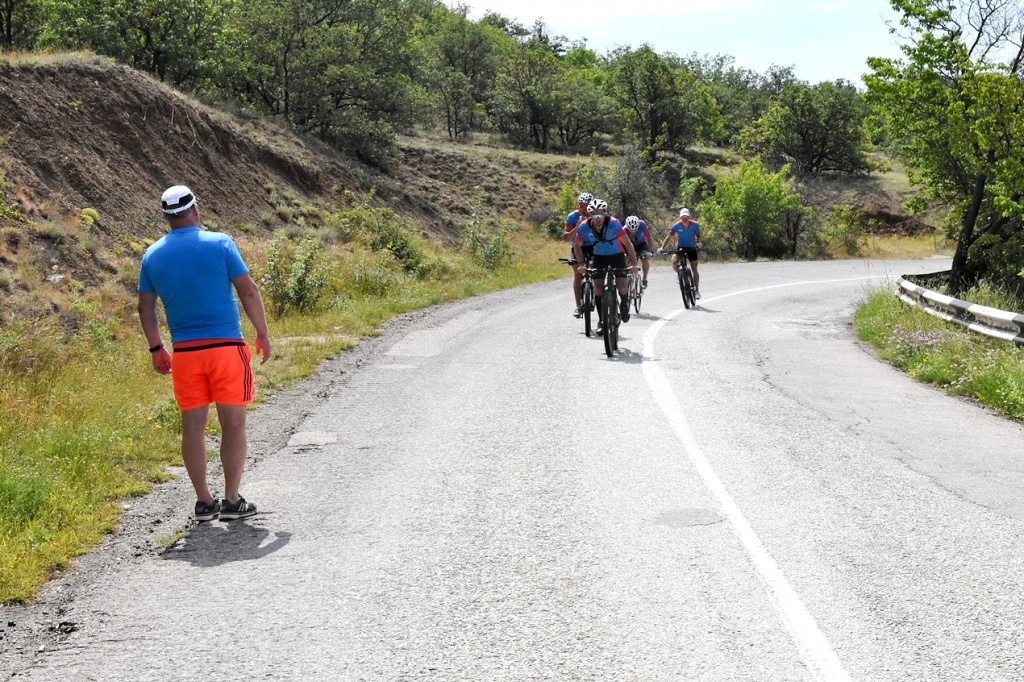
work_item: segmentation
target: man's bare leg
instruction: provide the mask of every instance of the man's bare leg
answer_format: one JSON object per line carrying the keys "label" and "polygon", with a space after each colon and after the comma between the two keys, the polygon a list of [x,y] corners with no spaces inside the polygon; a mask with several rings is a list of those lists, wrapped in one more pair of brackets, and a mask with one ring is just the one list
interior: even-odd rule
{"label": "man's bare leg", "polygon": [[209,405],[201,407],[182,411],[182,455],[185,466],[195,491],[197,499],[210,505],[214,499],[209,489],[207,481],[207,456],[205,440],[205,434],[208,416]]}
{"label": "man's bare leg", "polygon": [[222,433],[220,454],[225,482],[225,492],[224,497],[233,504],[238,500],[241,479],[247,453],[246,432],[246,405],[235,405],[217,404],[217,411]]}

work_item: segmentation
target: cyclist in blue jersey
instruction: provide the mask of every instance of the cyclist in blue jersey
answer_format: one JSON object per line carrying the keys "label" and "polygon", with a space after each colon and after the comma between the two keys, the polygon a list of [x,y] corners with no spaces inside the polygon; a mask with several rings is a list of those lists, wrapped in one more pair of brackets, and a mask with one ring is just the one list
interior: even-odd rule
{"label": "cyclist in blue jersey", "polygon": [[647,259],[652,255],[650,244],[652,238],[650,230],[646,222],[634,215],[627,218],[625,222],[625,226],[631,237],[634,249],[638,256],[642,267],[642,285],[645,290],[648,284],[648,280],[649,264]]}
{"label": "cyclist in blue jersey", "polygon": [[[578,227],[589,215],[588,205],[594,198],[590,192],[582,192],[577,196],[578,208],[566,216],[563,237],[566,241],[574,243]],[[581,297],[582,275],[574,268],[573,288],[575,303],[574,316],[578,318],[582,316],[581,305]],[[586,258],[591,257],[593,250],[593,242],[584,245],[583,251]],[[574,248],[570,248],[570,263],[575,263]]]}
{"label": "cyclist in blue jersey", "polygon": [[699,289],[698,258],[698,249],[701,244],[702,236],[699,224],[691,219],[690,212],[688,208],[682,208],[679,214],[680,220],[675,223],[663,241],[660,250],[664,250],[674,234],[678,238],[677,251],[672,257],[672,268],[678,272],[680,265],[678,259],[680,250],[687,257],[690,262],[694,277],[695,298],[699,299],[701,295]]}
{"label": "cyclist in blue jersey", "polygon": [[[594,268],[629,268],[634,272],[638,271],[636,253],[627,232],[615,217],[608,215],[608,206],[604,200],[594,199],[589,205],[590,218],[579,226],[574,246],[575,258],[579,264],[577,270],[581,276],[587,269],[583,256],[583,245],[589,240],[593,241],[593,259],[592,263]],[[623,322],[629,322],[629,301],[627,295],[627,282],[624,275],[617,275],[616,283],[620,298],[620,315]],[[603,279],[595,278],[594,284],[596,300],[600,298],[603,292]],[[603,324],[599,311],[599,326]]]}

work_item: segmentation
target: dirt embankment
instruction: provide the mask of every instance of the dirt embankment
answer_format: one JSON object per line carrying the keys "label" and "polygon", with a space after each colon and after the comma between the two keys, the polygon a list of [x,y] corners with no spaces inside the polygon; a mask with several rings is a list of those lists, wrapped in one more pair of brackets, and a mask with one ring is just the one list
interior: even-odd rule
{"label": "dirt embankment", "polygon": [[252,126],[247,130],[228,117],[181,96],[131,69],[114,65],[73,63],[56,66],[0,66],[0,128],[5,131],[0,152],[6,167],[8,201],[13,199],[28,218],[41,219],[75,216],[88,206],[99,213],[103,230],[112,236],[153,237],[164,231],[157,205],[162,188],[177,183],[190,184],[200,197],[206,215],[225,226],[245,222],[259,224],[261,214],[269,210],[268,183],[311,201],[335,185],[356,185],[337,160],[315,154],[296,145],[281,144],[282,135]]}

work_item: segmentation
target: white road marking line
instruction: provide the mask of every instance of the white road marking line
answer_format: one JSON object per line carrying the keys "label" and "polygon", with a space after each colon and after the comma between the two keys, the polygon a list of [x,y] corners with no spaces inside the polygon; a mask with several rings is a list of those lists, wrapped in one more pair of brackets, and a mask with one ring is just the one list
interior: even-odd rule
{"label": "white road marking line", "polygon": [[[642,349],[642,369],[648,385],[657,403],[665,415],[692,463],[722,508],[723,513],[750,558],[755,569],[770,590],[782,619],[793,638],[805,662],[816,679],[839,682],[851,680],[822,631],[736,504],[697,443],[689,427],[677,398],[660,367],[654,361],[654,340],[665,325],[685,309],[681,308],[670,313],[653,324],[644,335]],[[744,294],[785,287],[844,282],[884,278],[888,276],[872,276],[832,280],[804,281],[763,287],[739,291],[709,299],[705,303]]]}

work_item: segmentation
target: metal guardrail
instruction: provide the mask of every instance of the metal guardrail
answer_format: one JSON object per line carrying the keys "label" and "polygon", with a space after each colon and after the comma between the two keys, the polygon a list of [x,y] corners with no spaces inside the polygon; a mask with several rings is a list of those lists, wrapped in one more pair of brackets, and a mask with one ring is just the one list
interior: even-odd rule
{"label": "metal guardrail", "polygon": [[903,277],[897,277],[895,295],[905,302],[946,321],[958,324],[979,333],[1024,345],[1024,316],[1018,314],[967,302],[934,292],[914,284]]}

